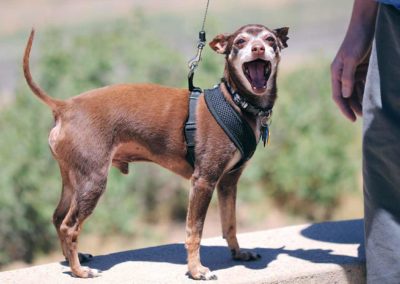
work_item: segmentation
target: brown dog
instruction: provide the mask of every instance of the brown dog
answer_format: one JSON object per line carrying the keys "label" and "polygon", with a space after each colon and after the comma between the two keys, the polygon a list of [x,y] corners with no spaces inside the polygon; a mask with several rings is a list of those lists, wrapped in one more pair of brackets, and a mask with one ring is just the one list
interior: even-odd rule
{"label": "brown dog", "polygon": [[[80,261],[86,256],[77,252],[77,240],[84,221],[92,212],[106,187],[108,172],[112,164],[124,173],[128,173],[128,163],[138,161],[154,162],[191,181],[186,229],[186,246],[188,257],[188,270],[193,279],[211,279],[215,278],[208,268],[201,265],[199,250],[205,216],[215,187],[218,189],[223,236],[226,240],[234,258],[238,260],[252,260],[260,257],[256,254],[240,250],[236,236],[235,206],[237,183],[245,165],[231,171],[241,158],[239,151],[217,123],[206,106],[204,96],[200,97],[197,107],[197,127],[195,153],[196,159],[194,169],[186,159],[187,149],[184,134],[184,125],[188,115],[189,90],[149,84],[119,84],[89,91],[64,101],[51,98],[32,80],[29,67],[29,57],[34,35],[33,29],[25,50],[23,64],[24,74],[28,84],[35,95],[50,107],[54,115],[55,125],[49,135],[49,144],[53,155],[59,165],[62,178],[62,189],[61,198],[53,216],[53,222],[56,228],[64,255],[69,262],[73,275],[84,278],[97,276],[97,271],[81,266]],[[250,104],[260,109],[272,108],[277,95],[276,84],[277,69],[280,58],[280,50],[286,46],[288,28],[270,30],[261,25],[246,25],[230,35],[217,35],[210,44],[211,48],[226,57],[224,78],[228,84]],[[226,99],[246,120],[254,131],[255,137],[260,138],[260,117],[244,111],[234,103],[225,85],[221,85],[221,89]]]}

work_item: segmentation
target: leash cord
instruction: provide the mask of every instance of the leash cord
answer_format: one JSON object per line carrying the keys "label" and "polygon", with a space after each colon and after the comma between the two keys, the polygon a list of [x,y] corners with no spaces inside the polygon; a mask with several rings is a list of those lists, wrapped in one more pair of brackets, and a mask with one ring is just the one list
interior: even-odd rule
{"label": "leash cord", "polygon": [[195,87],[193,84],[194,70],[198,67],[199,63],[201,60],[201,54],[206,42],[206,33],[204,29],[205,27],[206,18],[208,13],[209,4],[210,0],[207,0],[206,8],[204,14],[201,31],[199,33],[199,39],[197,49],[197,54],[193,58],[189,60],[188,65],[189,66],[188,81],[189,90],[192,91],[196,89],[199,90],[199,88]]}
{"label": "leash cord", "polygon": [[205,11],[203,19],[202,27],[201,31],[204,31],[206,19],[208,11],[209,5],[210,0],[207,0],[206,8]]}

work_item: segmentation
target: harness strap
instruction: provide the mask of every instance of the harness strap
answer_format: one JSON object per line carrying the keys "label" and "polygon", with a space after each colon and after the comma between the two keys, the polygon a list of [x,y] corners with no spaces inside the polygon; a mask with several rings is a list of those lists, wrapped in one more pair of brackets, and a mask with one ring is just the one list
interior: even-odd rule
{"label": "harness strap", "polygon": [[[204,96],[207,107],[214,118],[230,139],[235,144],[241,155],[241,160],[235,165],[234,169],[237,169],[252,157],[257,146],[257,142],[253,130],[247,122],[231,105],[225,98],[220,88],[220,84],[212,89],[208,89],[204,90]],[[189,114],[184,129],[187,148],[186,160],[194,167],[195,161],[195,147],[196,125],[196,111],[198,100],[203,91],[197,88],[190,94],[189,105]]]}
{"label": "harness strap", "polygon": [[200,88],[196,88],[191,92],[189,100],[189,113],[187,121],[186,121],[184,130],[187,147],[187,152],[186,157],[187,161],[191,164],[192,167],[194,167],[195,157],[195,145],[196,123],[196,110],[199,96],[200,96],[202,92]]}
{"label": "harness strap", "polygon": [[206,103],[209,110],[217,122],[241,153],[242,158],[240,162],[236,165],[234,169],[237,169],[252,157],[256,149],[257,143],[253,130],[247,122],[231,105],[225,98],[220,88],[220,84],[212,89],[205,90],[204,93]]}

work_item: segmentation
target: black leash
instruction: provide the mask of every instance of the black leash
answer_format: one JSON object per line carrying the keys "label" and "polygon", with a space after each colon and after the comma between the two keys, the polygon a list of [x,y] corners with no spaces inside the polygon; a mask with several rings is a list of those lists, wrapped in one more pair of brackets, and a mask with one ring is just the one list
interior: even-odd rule
{"label": "black leash", "polygon": [[200,60],[201,62],[201,57],[202,51],[205,46],[206,42],[206,33],[204,29],[210,0],[207,0],[206,8],[205,11],[202,24],[202,27],[199,33],[199,39],[197,47],[197,53],[188,63],[189,70],[188,77],[188,85],[189,91],[193,92],[194,91],[199,91],[202,92],[200,88],[194,86],[193,82],[194,72],[197,67],[198,67]]}

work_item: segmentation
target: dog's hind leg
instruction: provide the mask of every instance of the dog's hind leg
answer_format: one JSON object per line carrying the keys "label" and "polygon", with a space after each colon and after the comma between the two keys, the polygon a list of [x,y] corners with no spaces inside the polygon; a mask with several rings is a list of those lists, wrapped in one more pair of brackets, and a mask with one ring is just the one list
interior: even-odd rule
{"label": "dog's hind leg", "polygon": [[[68,173],[60,163],[60,170],[62,178],[62,188],[61,197],[59,202],[54,212],[53,217],[53,223],[55,227],[60,241],[63,254],[68,261],[67,254],[67,249],[64,237],[63,236],[60,231],[60,227],[69,210],[71,206],[72,197],[74,193],[72,185],[70,181]],[[78,253],[78,256],[81,263],[91,260],[93,256],[89,254]]]}
{"label": "dog's hind leg", "polygon": [[107,171],[103,170],[93,171],[89,174],[84,175],[77,171],[71,171],[67,174],[69,175],[73,193],[70,197],[70,205],[66,214],[60,225],[59,232],[60,237],[65,253],[70,265],[72,274],[78,277],[85,278],[94,277],[98,275],[98,271],[81,266],[77,247],[78,241],[78,237],[84,221],[93,211],[101,195],[105,190],[107,178]]}
{"label": "dog's hind leg", "polygon": [[218,183],[217,188],[221,221],[222,225],[222,229],[223,237],[227,242],[232,254],[233,259],[246,261],[259,259],[260,255],[252,252],[240,250],[236,235],[236,205],[237,183],[239,179],[242,172],[243,168],[234,171],[226,174],[222,177]]}
{"label": "dog's hind leg", "polygon": [[67,253],[65,241],[60,231],[60,227],[62,222],[67,214],[70,208],[73,194],[73,189],[68,176],[68,172],[67,172],[60,163],[60,170],[62,178],[62,188],[61,197],[59,202],[54,212],[53,217],[53,223],[56,229],[61,245],[63,254],[67,259]]}

